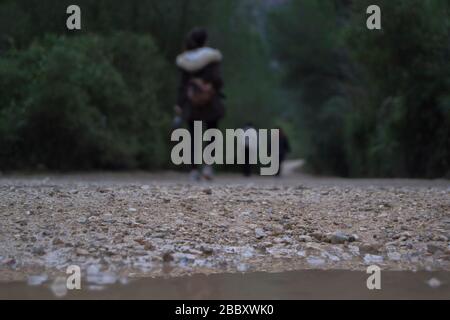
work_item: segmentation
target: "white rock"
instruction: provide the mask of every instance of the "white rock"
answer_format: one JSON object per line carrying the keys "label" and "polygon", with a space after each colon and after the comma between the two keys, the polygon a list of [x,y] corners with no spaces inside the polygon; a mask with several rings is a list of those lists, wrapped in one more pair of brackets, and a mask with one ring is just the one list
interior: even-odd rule
{"label": "white rock", "polygon": [[33,275],[28,277],[27,281],[28,285],[33,286],[38,286],[42,284],[46,281],[48,280],[48,276],[45,274],[41,275]]}
{"label": "white rock", "polygon": [[246,272],[248,269],[248,265],[244,263],[240,263],[237,267],[237,270],[240,272]]}
{"label": "white rock", "polygon": [[266,234],[263,229],[259,228],[255,229],[255,234],[257,239],[261,239],[267,236],[266,235]]}
{"label": "white rock", "polygon": [[320,266],[325,264],[325,260],[321,258],[312,256],[312,257],[307,258],[307,261],[310,265],[315,266]]}
{"label": "white rock", "polygon": [[312,238],[310,236],[306,235],[302,235],[298,237],[299,241],[302,242],[312,242]]}
{"label": "white rock", "polygon": [[301,250],[297,252],[297,255],[302,257],[306,257],[306,252],[303,250]]}
{"label": "white rock", "polygon": [[88,274],[87,279],[88,282],[92,284],[99,285],[105,285],[112,284],[116,283],[117,279],[117,277],[115,274],[107,272],[98,272],[100,273],[92,274]]}
{"label": "white rock", "polygon": [[67,293],[67,287],[66,278],[64,277],[57,277],[53,282],[51,286],[50,287],[51,290],[56,297],[60,298],[64,297]]}
{"label": "white rock", "polygon": [[364,257],[364,261],[367,265],[368,264],[382,263],[384,259],[383,258],[382,256],[374,255],[370,254],[366,254]]}
{"label": "white rock", "polygon": [[352,255],[357,256],[361,255],[360,254],[360,248],[358,246],[354,246],[350,245],[348,248]]}
{"label": "white rock", "polygon": [[436,278],[433,278],[429,280],[428,279],[427,283],[430,287],[434,289],[440,287],[442,284],[440,280]]}
{"label": "white rock", "polygon": [[397,252],[388,252],[387,255],[389,259],[389,260],[393,261],[397,261],[401,260],[401,254]]}

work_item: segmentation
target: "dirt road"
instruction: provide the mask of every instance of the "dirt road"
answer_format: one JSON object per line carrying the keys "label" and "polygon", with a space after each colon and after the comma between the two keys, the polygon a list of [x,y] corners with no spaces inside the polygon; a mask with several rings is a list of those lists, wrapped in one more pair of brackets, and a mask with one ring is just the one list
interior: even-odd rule
{"label": "dirt road", "polygon": [[368,265],[377,264],[384,270],[417,270],[450,271],[450,182],[445,180],[351,180],[332,178],[316,178],[294,174],[282,179],[257,177],[246,180],[237,175],[219,176],[214,183],[190,184],[186,175],[175,173],[156,174],[136,173],[116,174],[94,174],[11,176],[0,177],[0,281],[53,278],[65,272],[67,265],[79,265],[90,282],[99,284],[114,283],[120,279],[153,276],[178,276],[201,273],[276,272],[295,270],[365,270]]}

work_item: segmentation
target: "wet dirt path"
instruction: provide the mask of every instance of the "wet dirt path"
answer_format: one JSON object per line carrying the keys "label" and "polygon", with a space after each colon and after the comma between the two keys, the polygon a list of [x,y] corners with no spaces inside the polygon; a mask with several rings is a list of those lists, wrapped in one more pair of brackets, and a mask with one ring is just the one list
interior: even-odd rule
{"label": "wet dirt path", "polygon": [[[54,294],[50,284],[44,284],[40,286],[30,286],[22,282],[0,284],[0,299],[112,299],[211,300],[262,300],[349,299],[450,299],[450,272],[382,272],[381,277],[381,290],[368,290],[366,284],[368,275],[362,272],[340,271],[296,271],[271,274],[261,273],[239,274],[195,275],[190,277],[170,278],[143,278],[132,281],[127,284],[116,284],[108,286],[101,290],[82,286],[81,290],[76,290],[68,292],[63,290],[63,295],[59,297]],[[429,285],[438,280],[442,283],[438,286]]]}
{"label": "wet dirt path", "polygon": [[6,176],[0,177],[0,282],[27,281],[32,278],[52,279],[64,273],[68,265],[78,265],[93,285],[120,283],[120,279],[133,279],[151,276],[175,277],[196,274],[272,272],[277,273],[296,270],[365,270],[368,265],[377,264],[384,270],[421,271],[450,271],[450,183],[446,180],[352,180],[332,178],[316,178],[300,175],[292,175],[282,179],[257,177],[244,179],[237,175],[220,175],[215,182],[190,184],[186,175],[175,173],[152,174],[138,172],[118,174],[107,173],[60,175]]}

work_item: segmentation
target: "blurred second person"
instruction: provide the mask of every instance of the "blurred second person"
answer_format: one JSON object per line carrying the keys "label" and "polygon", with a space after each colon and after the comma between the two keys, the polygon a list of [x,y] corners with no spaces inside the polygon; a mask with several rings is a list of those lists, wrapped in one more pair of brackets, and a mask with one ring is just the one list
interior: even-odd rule
{"label": "blurred second person", "polygon": [[[225,97],[222,91],[224,86],[221,69],[222,54],[219,50],[211,48],[207,46],[208,34],[204,28],[195,28],[186,36],[184,52],[179,55],[176,60],[176,64],[180,71],[181,75],[178,90],[177,104],[175,110],[177,115],[187,122],[188,127],[192,137],[194,136],[194,121],[202,121],[206,129],[217,128],[220,119],[224,117],[225,111],[223,100]],[[203,178],[209,180],[213,178],[213,171],[211,166],[204,166],[201,171],[194,163],[193,158],[194,157],[193,142],[192,145],[191,153],[192,159],[192,163],[191,179],[198,181]]]}

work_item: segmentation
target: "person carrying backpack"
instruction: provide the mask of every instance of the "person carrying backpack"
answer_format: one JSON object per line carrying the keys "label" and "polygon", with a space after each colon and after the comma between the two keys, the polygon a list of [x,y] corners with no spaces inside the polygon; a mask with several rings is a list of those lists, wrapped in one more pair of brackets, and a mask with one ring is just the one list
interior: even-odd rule
{"label": "person carrying backpack", "polygon": [[[177,102],[175,109],[177,115],[187,122],[192,138],[194,135],[194,121],[202,121],[205,129],[218,128],[218,122],[224,115],[225,111],[223,100],[225,97],[222,92],[223,86],[222,72],[221,71],[222,55],[220,51],[206,46],[208,38],[208,34],[206,30],[202,28],[194,28],[187,36],[185,42],[185,51],[178,56],[176,60],[176,64],[179,69],[181,74]],[[208,180],[212,179],[213,175],[212,167],[208,166],[203,167],[202,173],[193,162],[194,152],[192,142],[191,147],[192,165],[191,178],[198,181],[203,177]]]}

